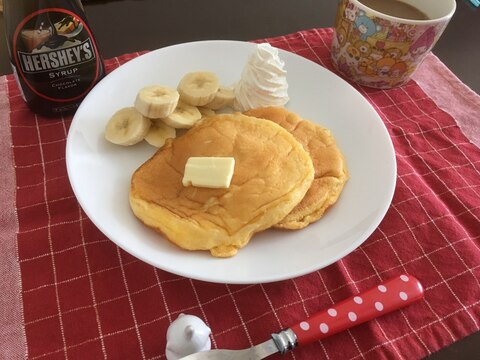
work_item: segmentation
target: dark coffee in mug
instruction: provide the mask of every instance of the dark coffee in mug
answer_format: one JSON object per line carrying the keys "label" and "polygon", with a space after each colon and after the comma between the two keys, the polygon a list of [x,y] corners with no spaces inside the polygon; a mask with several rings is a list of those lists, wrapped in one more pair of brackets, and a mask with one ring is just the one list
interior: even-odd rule
{"label": "dark coffee in mug", "polygon": [[419,20],[429,20],[429,17],[423,12],[415,7],[411,5],[398,0],[359,0],[359,2],[372,9],[384,14],[404,19]]}

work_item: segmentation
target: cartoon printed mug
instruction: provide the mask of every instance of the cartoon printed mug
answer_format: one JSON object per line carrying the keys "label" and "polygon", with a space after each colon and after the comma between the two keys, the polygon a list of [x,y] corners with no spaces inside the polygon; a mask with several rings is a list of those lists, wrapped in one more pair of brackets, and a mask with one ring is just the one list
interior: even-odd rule
{"label": "cartoon printed mug", "polygon": [[390,16],[369,8],[357,0],[340,0],[338,7],[335,28],[335,32],[332,42],[332,61],[338,71],[346,77],[362,85],[377,88],[386,89],[403,85],[407,82],[439,38],[453,15],[456,7],[456,0],[403,0],[403,2],[414,6],[428,16],[429,20],[411,20]]}

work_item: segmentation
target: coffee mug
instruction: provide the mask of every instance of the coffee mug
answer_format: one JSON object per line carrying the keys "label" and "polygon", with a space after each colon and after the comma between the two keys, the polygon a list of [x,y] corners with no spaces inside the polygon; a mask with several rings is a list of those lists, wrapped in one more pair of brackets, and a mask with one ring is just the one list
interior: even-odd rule
{"label": "coffee mug", "polygon": [[383,2],[381,11],[373,9],[376,1],[365,0],[372,8],[368,7],[359,0],[341,0],[338,6],[331,52],[333,64],[342,75],[364,86],[385,89],[396,87],[405,84],[433,47],[445,29],[455,11],[456,5],[455,0],[403,0],[401,5],[409,7],[425,16],[425,20],[402,18],[410,15],[406,12],[393,15],[387,5],[401,0],[377,0]]}

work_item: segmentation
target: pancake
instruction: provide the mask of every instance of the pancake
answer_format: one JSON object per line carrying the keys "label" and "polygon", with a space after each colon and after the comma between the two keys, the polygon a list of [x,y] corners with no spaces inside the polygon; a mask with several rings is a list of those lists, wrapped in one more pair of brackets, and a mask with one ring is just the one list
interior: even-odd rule
{"label": "pancake", "polygon": [[[208,117],[180,137],[170,140],[147,161],[136,170],[132,177],[130,193],[130,205],[135,215],[146,225],[161,233],[172,242],[187,250],[209,250],[215,257],[230,257],[247,244],[254,233],[264,230],[280,222],[302,199],[313,181],[314,172],[311,157],[287,130],[272,122],[236,113]],[[227,156],[235,158],[235,167],[230,187],[226,189],[205,188],[181,185],[187,159],[193,156]]]}
{"label": "pancake", "polygon": [[304,147],[309,153],[313,161],[315,172],[314,181],[302,201],[279,223],[274,227],[286,229],[300,229],[320,219],[328,208],[337,201],[349,177],[345,160],[333,136],[329,130],[302,118],[284,108],[276,107],[257,108],[244,113],[247,115],[270,120],[280,125],[292,134]]}

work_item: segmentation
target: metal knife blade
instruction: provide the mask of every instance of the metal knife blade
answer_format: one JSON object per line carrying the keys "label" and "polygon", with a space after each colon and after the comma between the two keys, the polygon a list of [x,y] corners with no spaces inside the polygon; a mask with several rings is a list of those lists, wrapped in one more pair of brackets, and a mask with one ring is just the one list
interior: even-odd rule
{"label": "metal knife blade", "polygon": [[195,353],[185,357],[184,357],[179,360],[258,360],[263,359],[279,351],[273,339],[271,339],[247,349],[239,350],[213,350]]}

